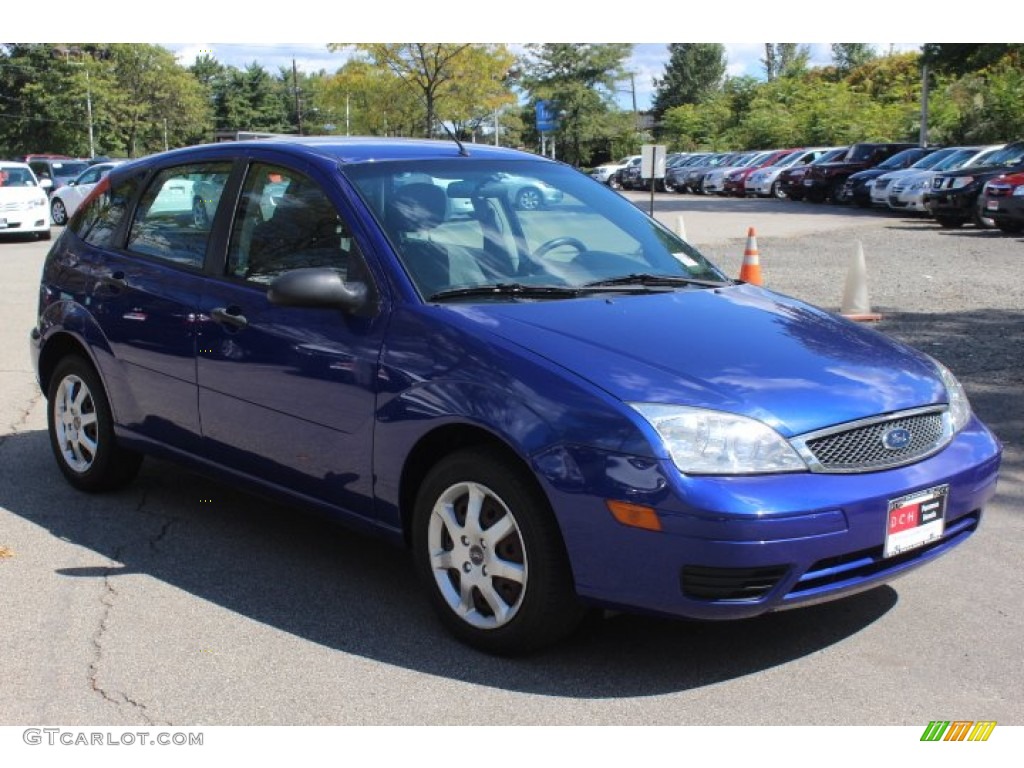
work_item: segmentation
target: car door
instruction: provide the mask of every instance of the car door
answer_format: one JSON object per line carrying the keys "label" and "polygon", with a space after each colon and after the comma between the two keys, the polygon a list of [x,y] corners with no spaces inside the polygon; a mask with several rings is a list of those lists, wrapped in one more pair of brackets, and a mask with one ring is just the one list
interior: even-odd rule
{"label": "car door", "polygon": [[[138,434],[179,449],[194,450],[199,442],[196,372],[196,327],[206,254],[211,241],[211,230],[196,227],[191,214],[191,200],[186,200],[183,210],[172,209],[167,202],[190,173],[231,170],[231,162],[219,161],[178,165],[161,169],[150,176],[123,236],[123,247],[108,247],[96,267],[93,316],[97,318],[114,358],[118,361],[117,384],[128,391],[116,399],[124,406],[118,419]],[[85,216],[81,225],[87,243],[94,234],[90,216]],[[115,188],[111,196],[120,200],[132,192]]]}
{"label": "car door", "polygon": [[206,454],[220,464],[367,517],[372,515],[372,446],[378,363],[384,330],[383,314],[375,309],[353,314],[336,309],[274,306],[268,299],[268,286],[278,275],[302,267],[325,267],[342,272],[343,279],[369,281],[362,253],[351,228],[318,181],[305,171],[275,163],[255,161],[249,166],[237,203],[222,273],[209,281],[200,299],[202,321],[198,359],[199,406]]}

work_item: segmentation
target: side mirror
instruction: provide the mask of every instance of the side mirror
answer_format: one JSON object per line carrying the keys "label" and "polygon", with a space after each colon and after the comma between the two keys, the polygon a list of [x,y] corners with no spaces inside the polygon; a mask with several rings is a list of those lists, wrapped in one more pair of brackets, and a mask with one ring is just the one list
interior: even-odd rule
{"label": "side mirror", "polygon": [[40,179],[39,186],[44,189],[49,190],[53,188],[53,182],[49,177],[44,175]]}
{"label": "side mirror", "polygon": [[370,306],[370,290],[366,283],[358,282],[346,283],[338,271],[330,268],[301,268],[286,272],[272,281],[267,292],[269,303],[279,306],[314,308],[332,308],[355,313]]}

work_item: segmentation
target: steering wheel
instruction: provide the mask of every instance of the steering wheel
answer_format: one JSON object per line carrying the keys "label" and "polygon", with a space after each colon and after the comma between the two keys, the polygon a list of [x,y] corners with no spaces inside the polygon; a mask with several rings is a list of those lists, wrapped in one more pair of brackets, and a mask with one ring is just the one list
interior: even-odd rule
{"label": "steering wheel", "polygon": [[536,258],[542,257],[549,252],[560,247],[567,246],[576,249],[579,254],[589,250],[585,244],[576,238],[568,236],[562,236],[550,240],[542,244],[536,248],[532,255]]}

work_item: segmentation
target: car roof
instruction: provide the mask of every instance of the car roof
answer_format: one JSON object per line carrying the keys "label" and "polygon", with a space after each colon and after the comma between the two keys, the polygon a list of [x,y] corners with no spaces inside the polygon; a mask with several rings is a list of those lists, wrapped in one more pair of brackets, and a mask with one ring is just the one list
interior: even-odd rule
{"label": "car roof", "polygon": [[139,160],[146,162],[179,156],[183,159],[211,154],[223,155],[226,150],[244,151],[273,149],[302,157],[324,157],[343,163],[378,161],[432,159],[453,159],[463,154],[471,158],[534,160],[545,162],[556,162],[535,154],[519,150],[482,144],[461,144],[465,151],[460,153],[460,146],[453,140],[365,137],[301,137],[297,136],[199,145],[148,156]]}

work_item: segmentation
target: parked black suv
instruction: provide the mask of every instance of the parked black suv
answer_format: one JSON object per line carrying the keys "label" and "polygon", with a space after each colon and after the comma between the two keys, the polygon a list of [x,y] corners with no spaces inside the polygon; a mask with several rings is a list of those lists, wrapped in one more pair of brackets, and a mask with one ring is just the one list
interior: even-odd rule
{"label": "parked black suv", "polygon": [[983,164],[939,174],[932,179],[932,185],[925,199],[925,205],[938,224],[945,228],[959,228],[970,220],[979,226],[984,226],[982,213],[979,209],[979,197],[986,182],[1003,174],[1024,171],[1024,139],[1009,144],[1000,151],[990,156]]}
{"label": "parked black suv", "polygon": [[852,145],[843,159],[835,162],[810,165],[803,181],[803,188],[806,199],[812,202],[823,202],[827,197],[834,203],[843,203],[842,190],[846,181],[852,174],[875,166],[902,150],[917,147],[915,143],[858,143]]}

